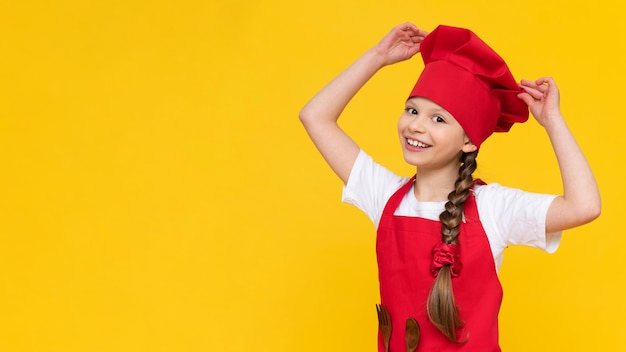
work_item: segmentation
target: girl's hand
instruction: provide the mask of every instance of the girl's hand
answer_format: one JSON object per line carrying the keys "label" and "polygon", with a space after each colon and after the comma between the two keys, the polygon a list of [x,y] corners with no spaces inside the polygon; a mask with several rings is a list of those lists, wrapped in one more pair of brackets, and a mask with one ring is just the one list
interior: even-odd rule
{"label": "girl's hand", "polygon": [[551,77],[543,77],[535,81],[522,80],[519,85],[525,92],[518,94],[518,98],[524,101],[528,106],[532,114],[541,125],[545,127],[550,118],[561,116],[560,109],[560,100],[558,87]]}
{"label": "girl's hand", "polygon": [[420,42],[429,34],[425,30],[417,28],[414,24],[408,22],[395,27],[373,48],[374,52],[381,57],[384,65],[390,65],[408,59],[420,51]]}

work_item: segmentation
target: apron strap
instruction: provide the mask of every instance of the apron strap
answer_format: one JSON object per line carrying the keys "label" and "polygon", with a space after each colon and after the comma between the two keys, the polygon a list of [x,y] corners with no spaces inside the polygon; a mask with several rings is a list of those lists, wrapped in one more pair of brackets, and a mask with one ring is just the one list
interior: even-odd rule
{"label": "apron strap", "polygon": [[391,197],[387,202],[383,211],[383,215],[393,215],[395,211],[401,202],[403,198],[413,184],[416,176],[410,178],[408,182],[398,189]]}
{"label": "apron strap", "polygon": [[475,185],[485,185],[486,183],[480,179],[475,179],[472,186],[470,190],[470,195],[465,202],[464,209],[465,222],[480,222],[479,218],[478,213],[474,191]]}

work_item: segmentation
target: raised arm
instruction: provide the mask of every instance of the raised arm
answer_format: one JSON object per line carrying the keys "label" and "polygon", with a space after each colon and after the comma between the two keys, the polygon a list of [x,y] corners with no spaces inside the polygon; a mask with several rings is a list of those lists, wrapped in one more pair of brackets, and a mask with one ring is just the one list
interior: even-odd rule
{"label": "raised arm", "polygon": [[411,23],[405,23],[394,28],[374,47],[366,52],[350,66],[321,90],[304,106],[299,115],[300,119],[313,142],[327,162],[344,183],[346,183],[359,150],[358,145],[338,126],[337,121],[344,108],[365,83],[380,69],[385,66],[408,59],[419,52],[419,46],[423,38],[427,35],[426,31],[419,29]]}
{"label": "raised arm", "polygon": [[519,95],[520,99],[527,103],[532,114],[545,129],[549,137],[559,164],[563,186],[563,195],[556,198],[549,208],[546,221],[546,232],[560,231],[582,225],[591,221],[598,217],[601,211],[601,202],[599,190],[594,176],[588,163],[560,112],[558,88],[552,78],[546,77],[534,81],[522,80],[520,86],[526,92]]}

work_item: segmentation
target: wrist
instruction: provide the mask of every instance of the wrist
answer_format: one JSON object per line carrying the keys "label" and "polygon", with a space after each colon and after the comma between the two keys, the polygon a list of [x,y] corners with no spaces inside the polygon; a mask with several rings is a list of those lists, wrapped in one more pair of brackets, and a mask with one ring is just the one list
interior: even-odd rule
{"label": "wrist", "polygon": [[375,47],[368,50],[364,53],[363,58],[366,60],[377,69],[380,69],[385,66],[388,65],[385,55],[381,53]]}
{"label": "wrist", "polygon": [[546,117],[542,122],[543,127],[549,132],[552,131],[557,130],[564,127],[567,128],[567,125],[563,116],[559,113],[553,113]]}

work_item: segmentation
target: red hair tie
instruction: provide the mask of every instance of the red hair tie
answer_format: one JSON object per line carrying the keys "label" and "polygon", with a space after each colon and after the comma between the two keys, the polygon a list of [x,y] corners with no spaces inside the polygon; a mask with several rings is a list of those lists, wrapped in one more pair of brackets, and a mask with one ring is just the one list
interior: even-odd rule
{"label": "red hair tie", "polygon": [[463,266],[460,259],[460,247],[456,244],[449,244],[441,242],[432,247],[432,261],[430,269],[432,274],[436,277],[443,266],[448,265],[450,266],[450,272],[452,277],[458,277]]}

